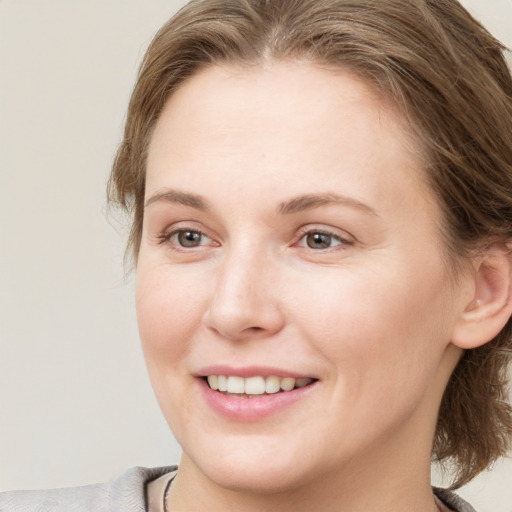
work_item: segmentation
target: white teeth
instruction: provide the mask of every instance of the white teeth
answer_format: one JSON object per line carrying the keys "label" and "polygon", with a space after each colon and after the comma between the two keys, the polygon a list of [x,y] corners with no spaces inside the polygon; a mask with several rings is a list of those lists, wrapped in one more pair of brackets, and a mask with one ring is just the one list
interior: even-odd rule
{"label": "white teeth", "polygon": [[213,375],[212,376],[208,376],[207,381],[208,379],[208,383],[211,389],[216,390],[218,389],[218,377]]}
{"label": "white teeth", "polygon": [[222,392],[226,392],[227,390],[227,380],[226,376],[219,375],[217,378],[217,382],[218,390]]}
{"label": "white teeth", "polygon": [[271,394],[276,393],[280,391],[280,379],[275,376],[271,376],[266,378],[265,389],[266,393]]}
{"label": "white teeth", "polygon": [[280,383],[280,386],[283,391],[291,391],[295,386],[295,379],[293,378],[283,378]]}
{"label": "white teeth", "polygon": [[286,392],[298,388],[305,387],[313,382],[313,378],[300,378],[296,379],[291,377],[281,378],[274,376],[270,376],[266,378],[259,376],[244,378],[236,376],[211,375],[206,378],[211,389],[220,391],[225,393],[238,395],[242,394],[251,395],[274,394],[280,391]]}
{"label": "white teeth", "polygon": [[262,377],[252,377],[245,379],[245,393],[248,394],[260,395],[265,393],[266,386],[265,383],[265,379]]}
{"label": "white teeth", "polygon": [[227,379],[227,392],[230,393],[241,393],[241,394],[245,393],[245,385],[244,378],[235,376],[229,376]]}

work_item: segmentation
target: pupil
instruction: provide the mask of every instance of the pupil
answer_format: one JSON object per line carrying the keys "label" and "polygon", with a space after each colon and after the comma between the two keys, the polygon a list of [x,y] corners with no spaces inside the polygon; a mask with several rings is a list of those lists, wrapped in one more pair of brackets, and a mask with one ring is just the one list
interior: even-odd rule
{"label": "pupil", "polygon": [[331,240],[331,236],[321,233],[312,233],[307,236],[307,245],[311,248],[317,249],[319,248],[321,249],[330,247]]}
{"label": "pupil", "polygon": [[201,238],[201,234],[197,232],[191,231],[183,231],[179,233],[178,238],[180,245],[187,247],[195,247],[199,245]]}

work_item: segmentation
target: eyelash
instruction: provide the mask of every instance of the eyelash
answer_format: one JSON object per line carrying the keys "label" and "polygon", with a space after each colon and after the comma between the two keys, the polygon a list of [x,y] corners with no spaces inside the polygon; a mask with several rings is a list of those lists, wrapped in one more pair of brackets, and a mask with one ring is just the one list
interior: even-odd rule
{"label": "eyelash", "polygon": [[164,232],[158,236],[158,243],[162,245],[165,244],[169,244],[176,248],[179,250],[184,250],[201,246],[203,244],[193,247],[187,247],[177,242],[173,242],[172,238],[182,233],[189,233],[198,234],[202,237],[210,238],[207,234],[200,230],[199,229],[182,227],[182,228],[175,229],[170,232]]}
{"label": "eyelash", "polygon": [[[300,247],[308,248],[314,251],[325,251],[338,246],[350,246],[354,245],[354,241],[345,238],[329,230],[307,227],[303,227],[297,234],[298,240],[294,245]],[[198,229],[183,227],[184,228],[175,229],[170,232],[164,232],[158,236],[158,244],[170,244],[176,250],[185,250],[198,248],[206,244],[202,244],[189,246],[184,245],[178,241],[172,241],[173,237],[178,236],[183,233],[187,233],[197,235],[212,240],[206,233]],[[314,248],[307,245],[307,237],[311,235],[321,235],[327,237],[329,237],[330,241],[335,240],[337,243],[328,247]],[[304,245],[301,243],[304,239]],[[214,244],[218,246],[220,244],[216,243]]]}
{"label": "eyelash", "polygon": [[[298,233],[298,241],[296,245],[307,248],[317,251],[326,250],[332,249],[338,246],[354,246],[354,241],[343,237],[331,231],[325,229],[319,228],[313,228],[309,226],[301,229]],[[326,248],[314,249],[306,245],[302,245],[301,243],[305,238],[310,235],[322,235],[328,237],[333,240],[336,240],[338,243],[332,246]],[[307,244],[307,241],[304,243]]]}

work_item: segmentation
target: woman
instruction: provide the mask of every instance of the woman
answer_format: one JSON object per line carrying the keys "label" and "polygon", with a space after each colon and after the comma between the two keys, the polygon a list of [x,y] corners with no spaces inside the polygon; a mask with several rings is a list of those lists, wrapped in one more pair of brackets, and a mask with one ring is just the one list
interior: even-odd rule
{"label": "woman", "polygon": [[429,460],[451,461],[456,469],[454,488],[464,484],[507,452],[512,434],[511,408],[506,402],[505,378],[510,354],[512,197],[512,79],[503,58],[502,48],[456,1],[300,0],[205,0],[192,2],[162,28],[147,51],[130,104],[124,138],[113,166],[109,194],[134,215],[129,246],[137,266],[137,309],[141,338],[152,383],[165,417],[184,451],[179,467],[127,472],[115,484],[43,493],[7,493],[0,503],[5,510],[26,510],[34,503],[42,510],[187,510],[473,511],[452,492],[431,489]]}

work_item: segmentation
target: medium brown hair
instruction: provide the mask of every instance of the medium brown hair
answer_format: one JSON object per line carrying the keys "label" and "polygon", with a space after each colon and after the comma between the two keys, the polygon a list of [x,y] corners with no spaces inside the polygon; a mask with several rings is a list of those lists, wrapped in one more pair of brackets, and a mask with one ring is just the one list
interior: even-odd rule
{"label": "medium brown hair", "polygon": [[[119,203],[134,216],[128,246],[136,262],[140,244],[144,210],[145,167],[148,145],[156,122],[168,97],[193,74],[216,63],[257,64],[267,60],[304,60],[349,69],[393,99],[417,134],[426,153],[425,174],[438,198],[444,214],[443,232],[452,261],[458,262],[485,242],[512,240],[512,78],[504,58],[504,48],[456,0],[196,0],[191,2],[160,29],[144,57],[129,106],[124,136],[115,159],[109,186],[110,201]],[[507,400],[506,374],[512,348],[512,328],[510,321],[497,337],[482,347],[465,352],[449,382],[442,401],[433,448],[433,459],[453,462],[456,470],[456,486],[463,485],[508,451],[512,436],[512,410]]]}

